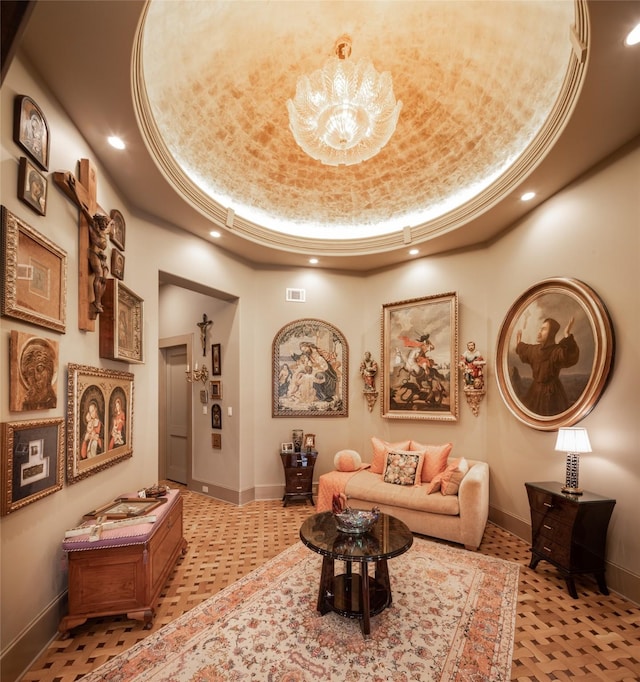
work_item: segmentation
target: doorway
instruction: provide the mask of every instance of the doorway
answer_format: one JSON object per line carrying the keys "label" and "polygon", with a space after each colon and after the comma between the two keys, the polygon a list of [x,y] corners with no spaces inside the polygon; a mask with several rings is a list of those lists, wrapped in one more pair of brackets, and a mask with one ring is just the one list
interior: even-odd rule
{"label": "doorway", "polygon": [[189,385],[185,379],[185,368],[187,364],[187,358],[191,356],[191,335],[184,337],[174,337],[160,340],[159,345],[161,357],[160,368],[160,405],[159,414],[160,478],[165,478],[188,486],[191,479],[192,441],[191,425],[192,393]]}

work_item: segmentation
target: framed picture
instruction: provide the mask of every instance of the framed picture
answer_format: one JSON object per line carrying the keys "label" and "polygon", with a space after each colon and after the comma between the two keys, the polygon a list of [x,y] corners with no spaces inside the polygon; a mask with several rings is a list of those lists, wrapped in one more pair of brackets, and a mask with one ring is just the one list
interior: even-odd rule
{"label": "framed picture", "polygon": [[123,280],[124,278],[125,257],[123,253],[114,247],[111,252],[111,273],[113,277],[119,280]]}
{"label": "framed picture", "polygon": [[112,229],[110,235],[110,240],[116,247],[122,251],[125,251],[126,224],[122,213],[116,209],[112,209],[110,212],[110,217],[112,221]]}
{"label": "framed picture", "polygon": [[383,398],[381,405],[383,418],[454,421],[458,418],[458,309],[457,294],[452,292],[387,304],[382,306],[382,371],[381,390]]}
{"label": "framed picture", "polygon": [[218,344],[212,344],[211,350],[212,354],[212,376],[221,375],[221,344],[217,343]]}
{"label": "framed picture", "polygon": [[117,279],[107,279],[102,299],[103,311],[99,317],[99,353],[100,357],[131,363],[144,363],[143,350],[143,300]]}
{"label": "framed picture", "polygon": [[68,426],[67,449],[67,482],[72,484],[116,464],[133,455],[131,440],[133,413],[133,374],[69,363],[68,369],[67,422]]}
{"label": "framed picture", "polygon": [[281,443],[281,452],[284,453],[293,453],[294,451],[294,446],[293,442],[289,442],[285,443]]}
{"label": "framed picture", "polygon": [[348,417],[348,345],[344,336],[336,327],[317,319],[300,319],[285,325],[275,335],[272,346],[272,413],[274,417]]}
{"label": "framed picture", "polygon": [[210,391],[212,400],[218,400],[222,398],[222,386],[220,380],[211,380],[210,383]]}
{"label": "framed picture", "polygon": [[48,170],[50,141],[48,124],[43,113],[37,104],[29,96],[19,95],[15,98],[14,119],[14,140],[39,166],[43,170]]}
{"label": "framed picture", "polygon": [[25,157],[21,157],[19,163],[18,186],[18,198],[40,215],[44,216],[46,212],[48,188],[48,179],[38,170],[34,164]]}
{"label": "framed picture", "polygon": [[4,207],[1,208],[2,232],[2,247],[4,255],[2,259],[2,314],[40,326],[64,333],[66,329],[66,303],[67,253]]}
{"label": "framed picture", "polygon": [[142,516],[148,514],[159,506],[166,503],[166,498],[123,498],[116,499],[116,500],[88,513],[83,516],[84,519],[91,519],[100,517],[104,517],[108,519],[121,519]]}
{"label": "framed picture", "polygon": [[212,448],[215,449],[221,449],[222,447],[221,434],[219,433],[212,433]]}
{"label": "framed picture", "polygon": [[567,278],[550,278],[535,284],[521,295],[508,311],[500,330],[497,345],[496,374],[500,393],[508,408],[516,418],[531,427],[540,430],[554,430],[575,424],[592,410],[605,388],[614,361],[614,333],[607,309],[595,292],[581,281]]}
{"label": "framed picture", "polygon": [[212,405],[211,414],[211,425],[212,429],[222,429],[222,409],[220,404],[216,403]]}
{"label": "framed picture", "polygon": [[9,397],[9,409],[16,412],[36,410],[52,409],[57,406],[59,343],[55,340],[49,339],[36,335],[12,330],[10,334]]}
{"label": "framed picture", "polygon": [[1,474],[2,496],[0,503],[0,514],[7,515],[63,488],[64,456],[64,421],[61,417],[48,419],[7,422],[2,424],[1,438],[2,450]]}
{"label": "framed picture", "polygon": [[315,434],[314,434],[309,433],[304,435],[304,449],[309,450],[314,450],[315,448],[315,441],[316,437]]}

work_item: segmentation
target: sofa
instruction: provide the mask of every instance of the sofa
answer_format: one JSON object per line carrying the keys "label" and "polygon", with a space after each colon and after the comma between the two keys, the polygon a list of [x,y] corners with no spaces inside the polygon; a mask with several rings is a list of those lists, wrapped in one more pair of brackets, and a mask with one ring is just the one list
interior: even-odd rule
{"label": "sofa", "polygon": [[374,507],[403,521],[412,532],[461,544],[468,550],[477,550],[481,542],[488,517],[489,469],[487,463],[477,460],[453,456],[451,443],[435,446],[409,441],[391,443],[372,437],[373,457],[372,463],[363,463],[359,453],[352,450],[344,450],[337,453],[334,459],[335,470],[319,476],[317,508],[319,512],[331,510],[334,495],[346,495],[348,507],[359,509],[370,509]]}

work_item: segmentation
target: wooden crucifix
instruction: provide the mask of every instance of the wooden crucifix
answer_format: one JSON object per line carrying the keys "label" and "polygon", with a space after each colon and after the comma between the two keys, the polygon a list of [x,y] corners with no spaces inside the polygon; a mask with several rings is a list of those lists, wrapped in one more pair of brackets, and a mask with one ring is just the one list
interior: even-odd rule
{"label": "wooden crucifix", "polygon": [[78,322],[80,330],[95,331],[95,321],[102,308],[102,295],[104,291],[109,270],[105,251],[113,225],[109,216],[97,203],[97,180],[95,168],[89,159],[80,159],[78,180],[71,172],[54,172],[53,179],[56,184],[71,201],[77,205],[80,210],[79,216],[78,287]]}

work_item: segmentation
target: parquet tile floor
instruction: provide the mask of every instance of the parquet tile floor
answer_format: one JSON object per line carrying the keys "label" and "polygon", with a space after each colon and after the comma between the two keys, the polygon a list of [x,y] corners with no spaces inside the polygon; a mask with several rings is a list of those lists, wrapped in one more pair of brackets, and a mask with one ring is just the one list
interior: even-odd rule
{"label": "parquet tile floor", "polygon": [[[96,618],[75,629],[69,639],[55,638],[23,677],[21,682],[73,682],[252,570],[261,565],[298,540],[299,526],[315,509],[305,502],[294,503],[283,509],[281,501],[261,501],[238,507],[184,490],[184,522],[188,551],[178,561],[159,599],[152,629],[144,630],[141,623],[122,617]],[[584,682],[638,682],[640,678],[640,607],[612,593],[608,596],[600,595],[594,580],[587,578],[577,580],[578,600],[571,599],[553,567],[542,562],[534,572],[528,568],[529,548],[527,543],[490,523],[479,551],[484,554],[519,563],[521,567],[511,681],[530,682],[577,680]]]}

